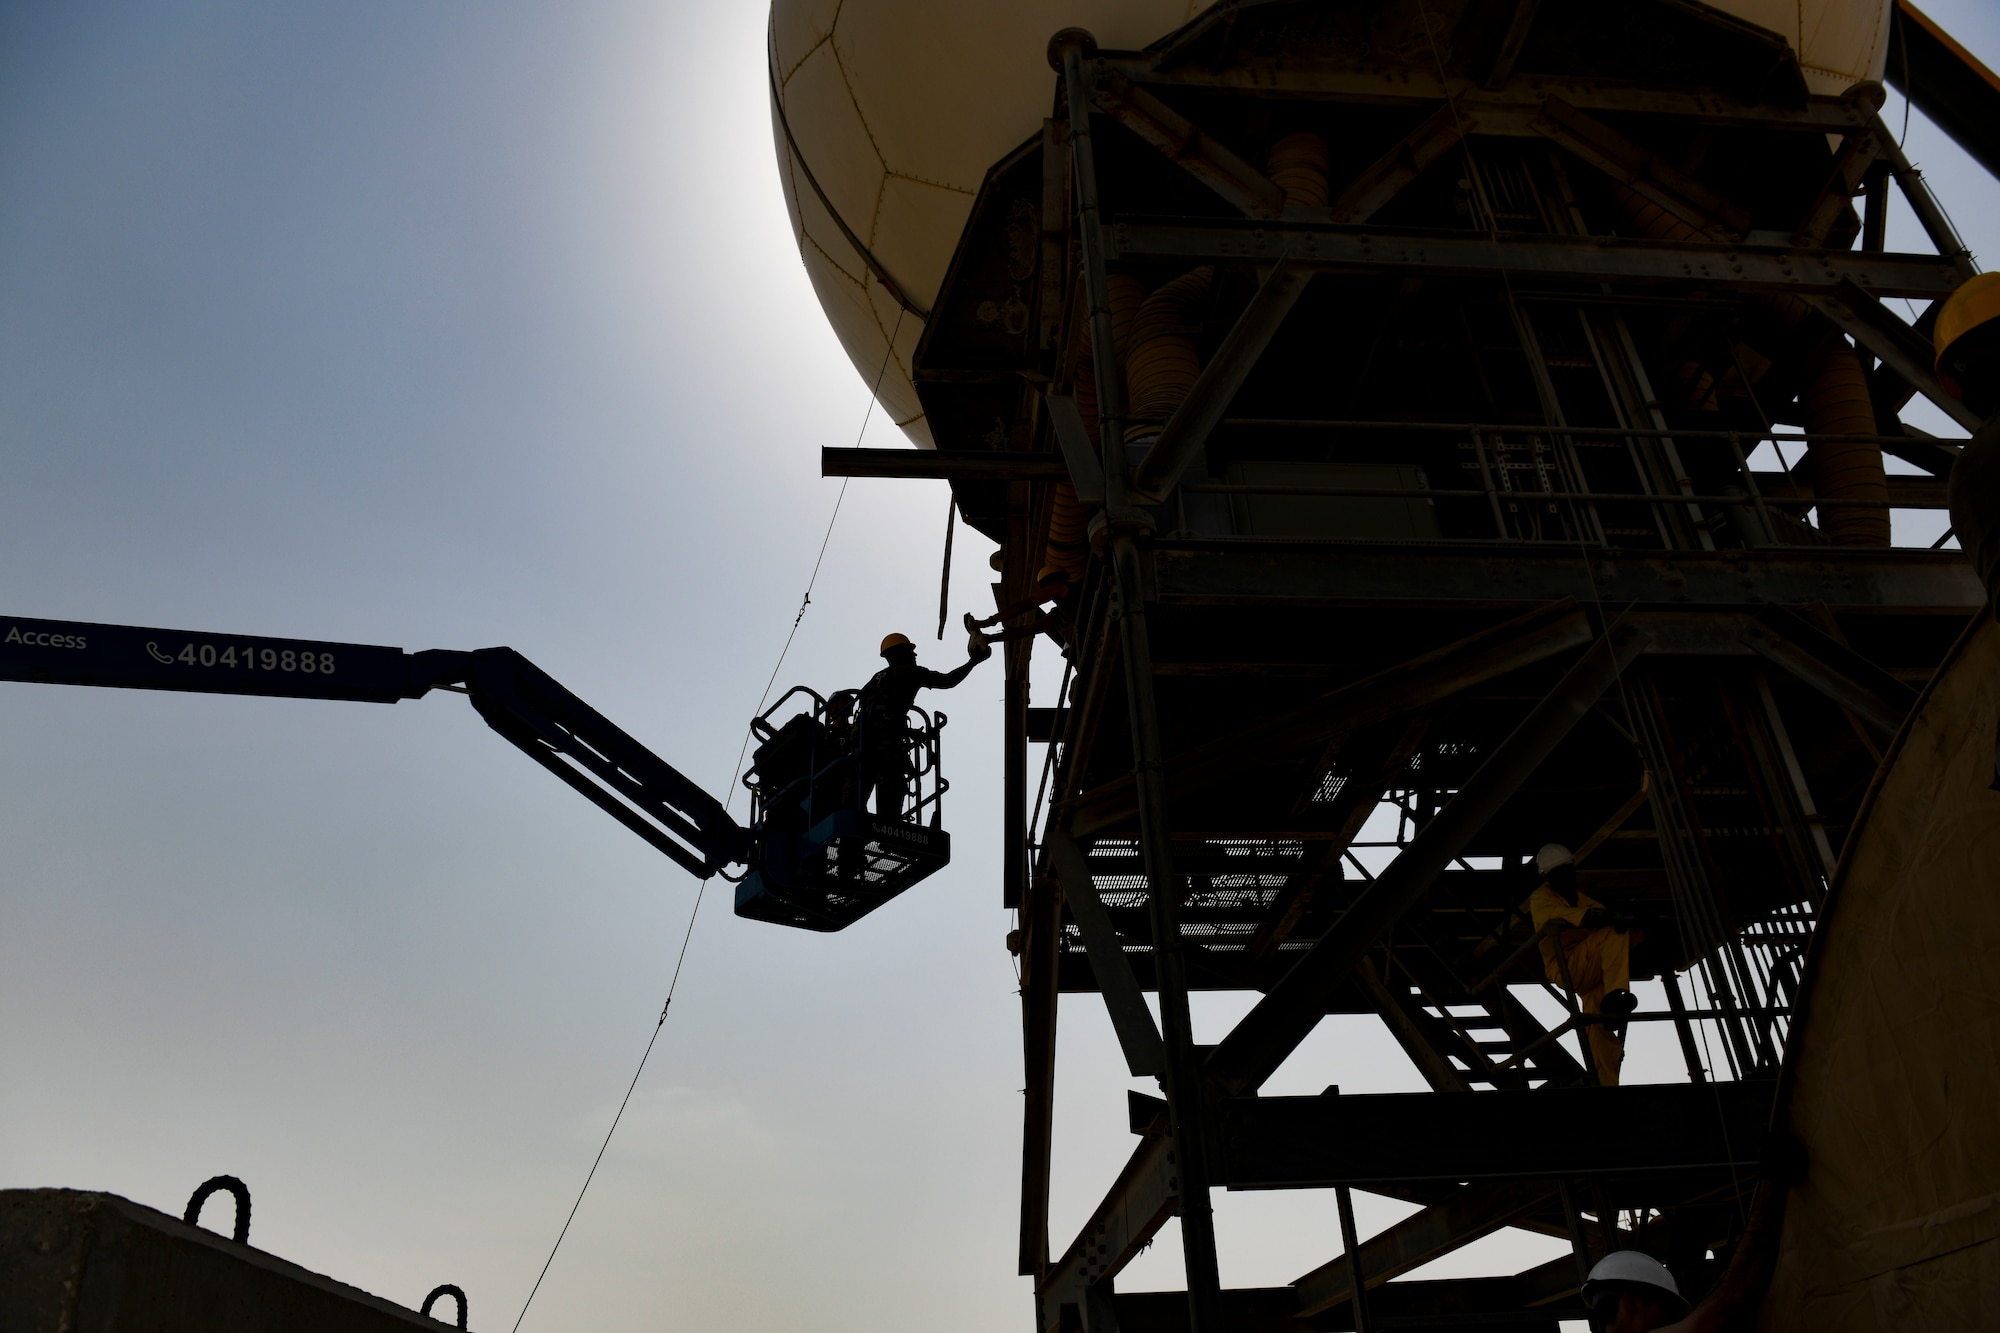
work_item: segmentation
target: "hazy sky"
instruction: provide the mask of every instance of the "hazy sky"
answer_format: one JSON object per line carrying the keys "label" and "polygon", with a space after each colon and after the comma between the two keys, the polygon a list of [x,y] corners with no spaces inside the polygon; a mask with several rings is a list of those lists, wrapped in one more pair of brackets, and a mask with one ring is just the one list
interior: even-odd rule
{"label": "hazy sky", "polygon": [[[349,3],[337,6],[10,4],[0,8],[0,612],[440,648],[511,644],[718,792],[794,614],[840,484],[817,477],[816,449],[856,442],[868,396],[820,317],[787,230],[770,143],[759,5]],[[176,1213],[201,1179],[230,1171],[251,1184],[258,1246],[409,1305],[445,1280],[469,1290],[475,1327],[511,1326],[654,1023],[696,883],[509,748],[450,694],[390,707],[0,685],[0,1185],[104,1188]],[[902,901],[835,937],[736,921],[719,881],[703,904],[679,998],[619,1135],[525,1328],[1024,1329],[1030,1297],[1014,1270],[1020,1108],[1019,1013],[997,877],[998,663],[945,701],[956,864]],[[940,483],[854,482],[782,680],[858,685],[885,631],[909,632],[940,665],[957,659],[963,636],[932,643],[946,492]],[[1129,1151],[1116,1053],[1094,997],[1065,1001],[1055,1235],[1063,1245]],[[1226,1282],[1280,1284],[1339,1250],[1330,1197],[1219,1196]],[[1384,1035],[1362,1021],[1326,1024],[1273,1089],[1419,1087]],[[2000,193],[1919,121],[1910,146],[1977,247],[2000,253]],[[1930,8],[1976,51],[2000,56],[2000,20],[1970,0]],[[986,543],[961,529],[952,611],[987,604]],[[1451,1271],[1546,1258],[1553,1242],[1500,1236]],[[1127,1285],[1180,1286],[1171,1228]],[[1204,1040],[1241,1006],[1203,1003]],[[1364,1199],[1364,1230],[1403,1210]]]}

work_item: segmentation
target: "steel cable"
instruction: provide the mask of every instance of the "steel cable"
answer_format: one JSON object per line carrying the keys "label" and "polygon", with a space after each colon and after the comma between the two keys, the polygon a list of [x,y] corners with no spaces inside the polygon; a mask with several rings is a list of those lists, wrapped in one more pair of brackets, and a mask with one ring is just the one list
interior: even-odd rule
{"label": "steel cable", "polygon": [[[560,1248],[603,1159],[664,1026],[680,977],[708,882],[705,878],[700,883],[660,1013],[633,1075],[569,1213],[510,1331],[517,1333]],[[752,715],[761,712],[795,638],[811,599],[850,479],[844,478],[794,621]],[[888,339],[882,366],[878,371],[856,441],[857,448],[864,435],[904,317],[899,313]],[[729,809],[752,732],[746,727],[744,739],[726,787],[724,809]]]}

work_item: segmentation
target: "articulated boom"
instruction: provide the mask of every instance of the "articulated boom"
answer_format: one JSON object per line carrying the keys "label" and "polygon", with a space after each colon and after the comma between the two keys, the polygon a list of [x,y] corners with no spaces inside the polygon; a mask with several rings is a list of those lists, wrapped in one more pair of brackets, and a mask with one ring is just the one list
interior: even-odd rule
{"label": "articulated boom", "polygon": [[0,679],[29,682],[389,703],[421,697],[436,687],[462,691],[494,730],[691,873],[704,879],[752,857],[755,832],[738,825],[714,798],[511,648],[407,652],[395,647],[191,632],[167,629],[20,619],[0,622]]}
{"label": "articulated boom", "polygon": [[[0,680],[387,703],[421,697],[436,687],[462,692],[496,732],[689,872],[704,880],[735,864],[739,916],[820,931],[837,931],[949,863],[949,837],[941,828],[938,734],[946,719],[914,710],[906,735],[876,747],[905,751],[904,796],[890,816],[869,816],[862,807],[859,731],[838,744],[813,692],[795,689],[752,725],[763,742],[745,782],[753,795],[749,827],[737,824],[721,803],[513,649],[404,651],[400,648],[19,618],[0,622]],[[771,713],[802,692],[820,707],[788,724],[779,743]]]}

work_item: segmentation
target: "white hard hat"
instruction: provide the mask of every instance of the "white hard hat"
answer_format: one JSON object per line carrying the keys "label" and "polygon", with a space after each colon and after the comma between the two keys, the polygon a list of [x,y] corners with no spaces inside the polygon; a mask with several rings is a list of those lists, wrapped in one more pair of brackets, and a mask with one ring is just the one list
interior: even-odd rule
{"label": "white hard hat", "polygon": [[1540,848],[1535,857],[1535,867],[1538,873],[1546,874],[1561,866],[1574,864],[1574,858],[1570,849],[1562,844],[1550,843]]}
{"label": "white hard hat", "polygon": [[1591,1303],[1596,1290],[1607,1284],[1631,1284],[1658,1289],[1670,1297],[1672,1305],[1684,1311],[1688,1306],[1669,1270],[1655,1259],[1637,1250],[1622,1250],[1610,1253],[1593,1267],[1582,1287],[1582,1295],[1587,1304]]}

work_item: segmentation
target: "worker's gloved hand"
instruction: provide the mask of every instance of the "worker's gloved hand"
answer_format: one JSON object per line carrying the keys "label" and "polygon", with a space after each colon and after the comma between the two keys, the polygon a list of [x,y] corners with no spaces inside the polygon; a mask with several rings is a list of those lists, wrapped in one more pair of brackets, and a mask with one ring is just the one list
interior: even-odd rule
{"label": "worker's gloved hand", "polygon": [[1622,933],[1628,930],[1634,923],[1634,919],[1627,914],[1606,908],[1593,908],[1585,913],[1582,924],[1586,928],[1601,928],[1608,927]]}
{"label": "worker's gloved hand", "polygon": [[984,634],[977,630],[973,630],[969,636],[968,647],[968,657],[975,661],[982,661],[991,656],[993,651],[992,646]]}

